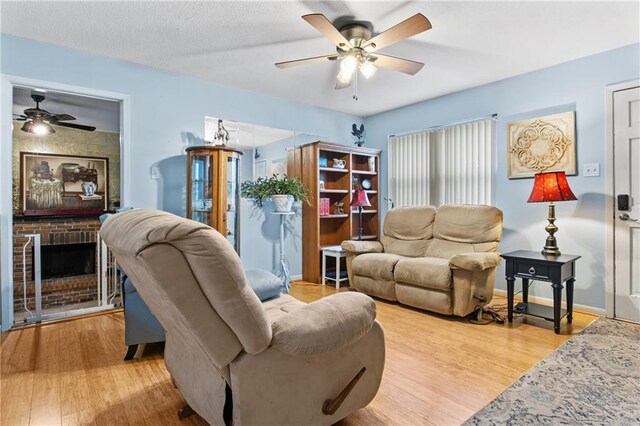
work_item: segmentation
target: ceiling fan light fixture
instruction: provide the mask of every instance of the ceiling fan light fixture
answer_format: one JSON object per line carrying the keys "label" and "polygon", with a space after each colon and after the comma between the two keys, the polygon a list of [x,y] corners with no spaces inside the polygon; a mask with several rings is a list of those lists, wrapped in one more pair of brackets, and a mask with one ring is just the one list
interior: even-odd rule
{"label": "ceiling fan light fixture", "polygon": [[31,133],[38,135],[47,135],[55,133],[55,131],[52,126],[48,123],[47,123],[43,121],[42,122],[34,123],[34,124],[31,129]]}
{"label": "ceiling fan light fixture", "polygon": [[25,132],[37,135],[47,135],[55,133],[55,131],[51,125],[41,119],[36,119],[33,121],[28,121],[22,126],[21,130]]}
{"label": "ceiling fan light fixture", "polygon": [[26,121],[21,128],[21,131],[29,133],[31,133],[31,128],[33,124],[31,121]]}
{"label": "ceiling fan light fixture", "polygon": [[344,72],[344,73],[353,74],[358,64],[358,60],[354,54],[348,54],[342,59],[341,66],[341,73]]}
{"label": "ceiling fan light fixture", "polygon": [[337,77],[337,78],[340,82],[344,84],[348,84],[351,80],[353,75],[353,71],[345,71],[345,70],[341,68],[341,69]]}
{"label": "ceiling fan light fixture", "polygon": [[373,63],[369,61],[364,61],[366,62],[361,63],[359,67],[360,71],[365,78],[368,79],[370,78],[376,73],[377,69]]}

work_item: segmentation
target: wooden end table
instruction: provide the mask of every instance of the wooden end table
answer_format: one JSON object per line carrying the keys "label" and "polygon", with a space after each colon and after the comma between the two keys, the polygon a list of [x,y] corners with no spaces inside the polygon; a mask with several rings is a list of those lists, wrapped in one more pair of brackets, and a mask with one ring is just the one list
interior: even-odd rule
{"label": "wooden end table", "polygon": [[[559,335],[561,319],[566,316],[568,323],[572,323],[573,311],[573,298],[575,275],[575,262],[582,256],[570,255],[551,256],[543,255],[539,252],[520,250],[507,253],[501,255],[506,261],[506,267],[508,318],[508,322],[512,324],[514,312],[542,318],[554,322],[554,332]],[[536,280],[550,282],[553,289],[553,307],[536,304],[528,302],[528,292],[529,280]],[[515,278],[522,278],[522,293],[523,301],[513,306]],[[566,294],[567,310],[561,309],[562,291],[564,282],[566,282]]]}

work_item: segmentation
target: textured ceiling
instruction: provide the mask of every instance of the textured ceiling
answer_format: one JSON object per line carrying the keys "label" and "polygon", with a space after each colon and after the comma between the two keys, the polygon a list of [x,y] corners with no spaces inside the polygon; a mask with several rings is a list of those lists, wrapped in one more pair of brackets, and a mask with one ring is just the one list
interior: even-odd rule
{"label": "textured ceiling", "polygon": [[[186,2],[1,2],[1,32],[124,60],[322,107],[365,116],[505,78],[640,41],[639,2],[592,1],[578,2],[449,1],[443,2],[300,1]],[[370,80],[359,79],[359,101],[352,101],[350,89],[338,91],[333,90],[338,64],[325,63],[284,70],[274,68],[274,62],[332,53],[335,47],[299,16],[309,13],[323,13],[332,21],[345,22],[349,18],[371,22],[376,34],[418,12],[424,13],[433,24],[433,29],[384,49],[380,52],[425,62],[426,66],[414,77],[382,69]]]}

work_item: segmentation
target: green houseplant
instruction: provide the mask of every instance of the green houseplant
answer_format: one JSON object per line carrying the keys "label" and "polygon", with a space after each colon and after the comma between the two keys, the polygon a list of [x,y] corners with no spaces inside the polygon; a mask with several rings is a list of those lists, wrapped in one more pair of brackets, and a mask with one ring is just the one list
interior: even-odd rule
{"label": "green houseplant", "polygon": [[309,189],[297,178],[290,178],[285,175],[281,180],[275,174],[268,178],[259,178],[254,181],[246,181],[241,184],[241,193],[244,198],[251,199],[262,207],[265,198],[270,197],[274,203],[276,210],[283,212],[290,211],[294,201],[303,201],[309,203],[308,195]]}

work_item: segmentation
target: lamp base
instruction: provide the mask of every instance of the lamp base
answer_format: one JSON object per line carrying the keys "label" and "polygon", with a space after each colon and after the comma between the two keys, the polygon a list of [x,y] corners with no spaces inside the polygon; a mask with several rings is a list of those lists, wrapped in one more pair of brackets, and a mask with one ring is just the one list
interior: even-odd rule
{"label": "lamp base", "polygon": [[541,252],[541,254],[549,256],[559,256],[562,254],[557,246],[557,245],[555,237],[551,242],[549,237],[548,236],[546,243],[546,244]]}
{"label": "lamp base", "polygon": [[545,228],[549,235],[546,239],[546,242],[541,254],[549,256],[559,256],[561,253],[557,245],[557,241],[554,235],[558,230],[558,227],[554,223],[556,219],[555,216],[555,206],[552,201],[549,204],[548,217],[547,219],[549,223]]}

